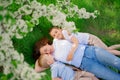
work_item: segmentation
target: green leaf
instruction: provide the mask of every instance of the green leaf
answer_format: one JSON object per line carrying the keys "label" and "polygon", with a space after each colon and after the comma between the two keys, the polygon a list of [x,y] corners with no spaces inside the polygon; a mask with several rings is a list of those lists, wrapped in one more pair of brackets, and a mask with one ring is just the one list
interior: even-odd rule
{"label": "green leaf", "polygon": [[0,42],[2,40],[2,36],[0,36]]}
{"label": "green leaf", "polygon": [[13,12],[18,10],[21,6],[20,4],[17,4],[13,2],[12,4],[7,7],[8,10]]}
{"label": "green leaf", "polygon": [[8,75],[7,73],[7,78],[9,79],[13,77],[13,73],[9,73]]}
{"label": "green leaf", "polygon": [[12,60],[11,62],[16,69],[17,67],[17,61],[16,60]]}
{"label": "green leaf", "polygon": [[12,19],[12,24],[13,26],[16,22],[16,20],[14,19]]}
{"label": "green leaf", "polygon": [[30,26],[30,28],[35,26],[33,25],[35,24],[30,23],[32,22],[27,21],[26,22],[29,28]]}
{"label": "green leaf", "polygon": [[0,10],[3,10],[3,6],[0,6]]}
{"label": "green leaf", "polygon": [[2,80],[8,80],[6,75],[2,75],[0,78]]}
{"label": "green leaf", "polygon": [[0,79],[3,75],[4,76],[6,75],[0,72]]}
{"label": "green leaf", "polygon": [[3,16],[1,14],[0,16],[0,21],[2,21],[3,20]]}
{"label": "green leaf", "polygon": [[10,73],[6,75],[2,73],[0,73],[0,80],[8,80],[13,77],[13,73]]}
{"label": "green leaf", "polygon": [[26,20],[30,21],[32,18],[30,15],[26,15],[22,17],[25,21]]}

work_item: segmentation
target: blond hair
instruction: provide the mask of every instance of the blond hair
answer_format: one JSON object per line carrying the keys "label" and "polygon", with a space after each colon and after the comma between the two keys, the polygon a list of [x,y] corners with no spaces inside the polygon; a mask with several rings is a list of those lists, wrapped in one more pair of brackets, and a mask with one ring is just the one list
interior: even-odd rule
{"label": "blond hair", "polygon": [[48,60],[46,56],[45,55],[47,54],[42,54],[38,59],[38,65],[41,67],[47,68],[51,66],[47,63]]}

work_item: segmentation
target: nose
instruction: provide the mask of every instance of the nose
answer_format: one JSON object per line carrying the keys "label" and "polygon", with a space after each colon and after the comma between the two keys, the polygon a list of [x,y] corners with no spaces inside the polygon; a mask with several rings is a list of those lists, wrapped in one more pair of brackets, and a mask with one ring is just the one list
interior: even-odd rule
{"label": "nose", "polygon": [[59,38],[59,34],[57,32],[55,35],[56,38]]}
{"label": "nose", "polygon": [[47,50],[47,53],[50,54],[50,50],[51,49]]}

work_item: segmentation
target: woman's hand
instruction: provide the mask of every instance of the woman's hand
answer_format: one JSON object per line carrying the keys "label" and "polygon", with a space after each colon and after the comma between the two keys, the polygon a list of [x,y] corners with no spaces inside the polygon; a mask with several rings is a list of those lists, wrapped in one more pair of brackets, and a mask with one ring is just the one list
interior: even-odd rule
{"label": "woman's hand", "polygon": [[66,60],[69,61],[71,61],[73,58],[75,52],[78,47],[79,42],[77,38],[74,36],[72,36],[71,39],[72,43],[73,43],[70,51],[68,55]]}
{"label": "woman's hand", "polygon": [[68,55],[66,60],[69,61],[71,61],[73,57],[74,53],[72,52],[71,51]]}

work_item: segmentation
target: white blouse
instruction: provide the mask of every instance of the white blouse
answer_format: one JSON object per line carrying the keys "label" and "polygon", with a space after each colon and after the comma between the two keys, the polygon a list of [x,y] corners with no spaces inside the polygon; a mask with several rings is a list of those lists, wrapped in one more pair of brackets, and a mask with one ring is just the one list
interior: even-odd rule
{"label": "white blouse", "polygon": [[54,49],[55,50],[53,54],[53,55],[55,59],[64,63],[72,64],[73,65],[77,67],[79,67],[81,63],[83,55],[84,55],[84,51],[86,46],[84,45],[79,44],[78,48],[77,49],[74,54],[74,56],[72,60],[73,61],[68,61],[66,60],[70,50],[72,46],[72,43],[66,40],[62,40],[54,39],[53,43]]}

